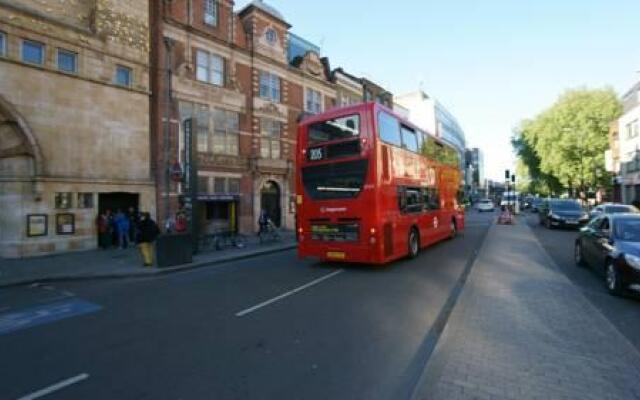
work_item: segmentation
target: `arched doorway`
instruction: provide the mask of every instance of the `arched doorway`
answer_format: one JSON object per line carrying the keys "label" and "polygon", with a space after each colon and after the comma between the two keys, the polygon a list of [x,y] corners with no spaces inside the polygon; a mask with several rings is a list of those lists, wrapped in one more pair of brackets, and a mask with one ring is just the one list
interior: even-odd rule
{"label": "arched doorway", "polygon": [[273,181],[266,181],[261,188],[261,209],[265,210],[268,216],[277,227],[281,227],[281,218],[280,189],[277,183]]}

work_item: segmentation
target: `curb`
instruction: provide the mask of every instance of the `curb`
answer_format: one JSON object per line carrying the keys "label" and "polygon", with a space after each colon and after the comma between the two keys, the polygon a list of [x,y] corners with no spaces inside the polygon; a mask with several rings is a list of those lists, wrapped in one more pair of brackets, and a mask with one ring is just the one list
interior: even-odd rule
{"label": "curb", "polygon": [[212,260],[205,260],[177,266],[162,268],[155,267],[150,270],[134,270],[130,272],[112,273],[85,275],[82,274],[74,275],[47,276],[38,278],[27,278],[20,280],[4,283],[0,283],[0,288],[7,288],[37,284],[70,281],[106,280],[148,277],[152,277],[196,269],[226,263],[232,261],[247,259],[289,250],[297,248],[297,243],[290,244],[238,255],[231,255]]}

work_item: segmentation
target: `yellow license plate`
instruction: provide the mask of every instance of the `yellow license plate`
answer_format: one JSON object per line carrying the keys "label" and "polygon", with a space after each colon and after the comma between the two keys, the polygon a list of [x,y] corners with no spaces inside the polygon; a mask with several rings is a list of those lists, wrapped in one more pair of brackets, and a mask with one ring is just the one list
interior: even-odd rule
{"label": "yellow license plate", "polygon": [[327,252],[327,258],[340,259],[345,259],[345,253],[343,252],[329,251],[331,252]]}

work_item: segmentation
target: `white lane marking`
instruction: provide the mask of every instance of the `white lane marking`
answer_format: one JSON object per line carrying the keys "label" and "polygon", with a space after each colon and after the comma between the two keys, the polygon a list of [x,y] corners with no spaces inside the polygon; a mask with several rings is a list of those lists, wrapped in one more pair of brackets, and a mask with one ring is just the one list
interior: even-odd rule
{"label": "white lane marking", "polygon": [[72,385],[88,378],[90,374],[84,373],[75,376],[67,379],[47,387],[27,395],[20,398],[17,400],[33,400],[47,395],[71,385]]}
{"label": "white lane marking", "polygon": [[241,311],[235,314],[237,317],[241,317],[257,310],[294,294],[308,288],[332,277],[345,271],[341,269],[331,273],[314,280],[301,286],[289,291],[270,299],[251,307]]}

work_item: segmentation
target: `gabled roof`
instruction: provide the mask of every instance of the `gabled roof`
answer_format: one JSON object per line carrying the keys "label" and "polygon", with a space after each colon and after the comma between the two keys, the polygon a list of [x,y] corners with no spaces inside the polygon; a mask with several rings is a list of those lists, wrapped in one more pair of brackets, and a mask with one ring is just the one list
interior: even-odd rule
{"label": "gabled roof", "polygon": [[640,81],[639,81],[629,90],[621,97],[624,99],[628,97],[634,93],[640,91]]}
{"label": "gabled roof", "polygon": [[253,9],[256,8],[280,21],[280,22],[284,24],[288,27],[291,27],[291,25],[287,23],[282,14],[278,10],[271,6],[267,4],[262,0],[254,0],[238,12],[241,17],[242,17]]}

